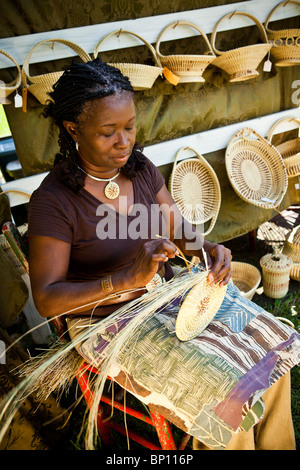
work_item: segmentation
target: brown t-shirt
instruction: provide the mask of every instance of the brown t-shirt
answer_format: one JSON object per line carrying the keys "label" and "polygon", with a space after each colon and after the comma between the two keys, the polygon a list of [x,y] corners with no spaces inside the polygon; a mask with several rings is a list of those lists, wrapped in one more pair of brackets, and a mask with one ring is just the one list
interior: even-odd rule
{"label": "brown t-shirt", "polygon": [[[149,159],[146,170],[138,173],[133,180],[134,200],[134,211],[128,216],[121,215],[112,208],[104,204],[83,188],[78,196],[72,192],[61,180],[59,168],[55,167],[46,177],[39,188],[32,195],[29,206],[29,226],[28,237],[35,235],[52,237],[71,243],[71,250],[68,279],[73,281],[88,280],[94,280],[127,267],[133,262],[141,245],[144,241],[156,237],[154,232],[164,235],[164,231],[161,213],[157,209],[156,195],[164,183],[164,179],[159,171]],[[168,273],[170,268],[166,266]]]}

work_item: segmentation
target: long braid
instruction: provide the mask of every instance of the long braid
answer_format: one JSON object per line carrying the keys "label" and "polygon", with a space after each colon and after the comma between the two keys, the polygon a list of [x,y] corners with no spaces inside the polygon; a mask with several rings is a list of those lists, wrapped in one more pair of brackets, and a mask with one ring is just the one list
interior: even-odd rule
{"label": "long braid", "polygon": [[[64,183],[77,194],[84,185],[84,174],[77,168],[77,153],[75,147],[75,143],[63,125],[63,121],[70,121],[78,124],[78,118],[87,102],[91,102],[97,99],[126,92],[133,93],[133,89],[128,78],[123,75],[120,70],[105,63],[98,58],[86,63],[78,63],[73,61],[71,65],[63,74],[53,87],[53,92],[49,93],[51,99],[45,107],[44,116],[53,118],[59,129],[59,139],[60,153],[56,154],[55,165],[59,165]],[[122,172],[131,179],[135,177],[136,173],[145,169],[145,158],[142,153],[142,147],[135,143],[132,153],[126,164],[122,169]]]}

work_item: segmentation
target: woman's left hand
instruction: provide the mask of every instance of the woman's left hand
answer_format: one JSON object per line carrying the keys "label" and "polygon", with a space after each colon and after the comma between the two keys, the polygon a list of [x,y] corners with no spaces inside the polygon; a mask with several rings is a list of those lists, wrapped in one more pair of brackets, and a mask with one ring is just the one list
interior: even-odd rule
{"label": "woman's left hand", "polygon": [[222,245],[216,244],[206,241],[205,241],[203,249],[204,249],[207,255],[208,267],[210,270],[208,277],[209,284],[212,285],[219,283],[220,286],[226,285],[229,281],[231,276],[231,260],[232,258],[230,250]]}

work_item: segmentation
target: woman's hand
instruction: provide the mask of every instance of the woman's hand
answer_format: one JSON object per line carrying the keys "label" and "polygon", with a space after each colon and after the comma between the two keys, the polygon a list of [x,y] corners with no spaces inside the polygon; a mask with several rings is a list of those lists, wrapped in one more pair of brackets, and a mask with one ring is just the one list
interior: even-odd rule
{"label": "woman's hand", "polygon": [[209,284],[212,285],[216,283],[220,283],[220,286],[226,285],[229,281],[231,276],[231,260],[232,258],[230,250],[222,245],[212,243],[205,241],[203,249],[204,249],[207,255],[208,267],[210,270],[208,277]]}

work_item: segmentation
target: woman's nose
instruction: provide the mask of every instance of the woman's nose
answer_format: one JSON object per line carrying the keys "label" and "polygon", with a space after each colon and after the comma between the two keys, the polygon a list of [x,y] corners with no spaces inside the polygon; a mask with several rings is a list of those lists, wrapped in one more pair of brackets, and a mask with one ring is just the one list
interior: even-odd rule
{"label": "woman's nose", "polygon": [[128,143],[129,142],[125,132],[121,131],[117,133],[117,138],[116,145],[119,147],[127,147]]}

